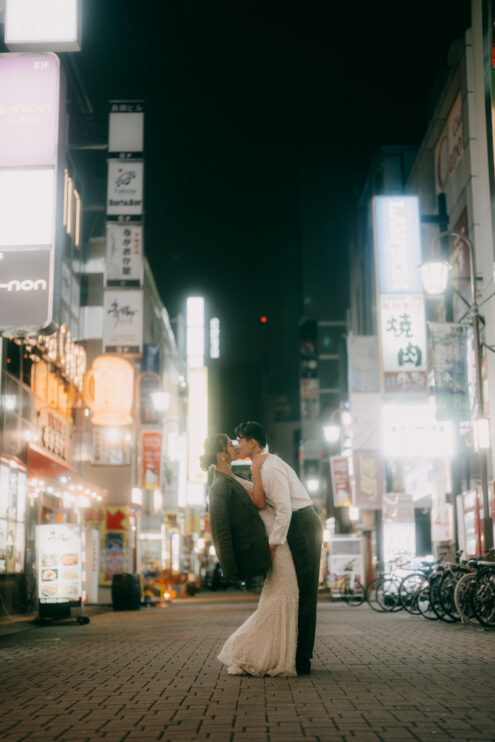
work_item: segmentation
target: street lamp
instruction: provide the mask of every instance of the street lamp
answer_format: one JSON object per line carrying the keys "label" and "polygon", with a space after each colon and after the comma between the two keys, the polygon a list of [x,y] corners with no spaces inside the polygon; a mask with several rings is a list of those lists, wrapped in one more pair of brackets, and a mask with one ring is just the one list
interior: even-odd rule
{"label": "street lamp", "polygon": [[341,427],[342,419],[341,410],[337,409],[332,411],[328,419],[328,423],[323,426],[323,431],[326,442],[330,444],[335,444],[339,442],[341,435]]}
{"label": "street lamp", "polygon": [[[468,249],[472,303],[469,307],[472,325],[475,360],[476,399],[477,403],[478,419],[472,421],[474,436],[477,440],[480,462],[480,469],[483,503],[483,528],[485,551],[493,547],[493,532],[488,489],[487,452],[489,448],[488,429],[488,421],[483,416],[483,399],[482,364],[481,360],[482,346],[480,331],[480,316],[476,293],[476,271],[474,246],[470,240],[460,232],[439,232],[434,241],[432,251],[438,241],[444,237],[452,237],[463,241]],[[426,262],[420,266],[421,276],[425,293],[431,296],[438,296],[446,291],[451,265],[444,261],[432,261]]]}
{"label": "street lamp", "polygon": [[323,426],[323,430],[326,441],[331,444],[334,444],[338,442],[340,438],[340,426],[336,424],[330,424]]}

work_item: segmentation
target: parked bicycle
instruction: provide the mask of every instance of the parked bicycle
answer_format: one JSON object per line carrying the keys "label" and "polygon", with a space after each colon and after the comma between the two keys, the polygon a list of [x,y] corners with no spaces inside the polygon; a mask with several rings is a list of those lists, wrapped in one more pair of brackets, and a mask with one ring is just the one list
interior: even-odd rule
{"label": "parked bicycle", "polygon": [[354,565],[357,559],[353,559],[345,565],[344,570],[345,574],[330,587],[330,595],[331,599],[337,597],[345,601],[352,606],[358,606],[363,604],[366,599],[366,590],[361,581],[360,575],[354,572]]}

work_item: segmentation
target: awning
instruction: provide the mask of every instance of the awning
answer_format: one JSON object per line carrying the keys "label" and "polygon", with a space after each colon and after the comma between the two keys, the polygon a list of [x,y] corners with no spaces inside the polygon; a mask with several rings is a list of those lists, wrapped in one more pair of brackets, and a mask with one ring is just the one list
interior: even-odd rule
{"label": "awning", "polygon": [[106,496],[107,491],[82,477],[73,466],[56,455],[43,449],[34,443],[30,443],[28,447],[28,483],[39,486],[43,481],[44,485],[49,482],[56,496],[61,497],[65,494],[83,495],[95,499],[100,499]]}
{"label": "awning", "polygon": [[76,469],[63,459],[52,453],[42,449],[34,443],[30,443],[28,447],[28,477],[34,477],[55,479],[60,476],[70,476],[77,475]]}

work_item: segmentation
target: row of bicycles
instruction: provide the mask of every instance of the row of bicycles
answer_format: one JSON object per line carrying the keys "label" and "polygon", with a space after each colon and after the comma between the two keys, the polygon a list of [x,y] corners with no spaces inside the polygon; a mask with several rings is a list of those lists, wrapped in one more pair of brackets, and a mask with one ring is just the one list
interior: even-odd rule
{"label": "row of bicycles", "polygon": [[392,564],[390,573],[384,574],[374,579],[368,586],[364,587],[356,575],[352,580],[352,564],[347,565],[341,597],[351,606],[358,606],[367,603],[373,610],[381,612],[395,612],[403,610],[413,615],[421,616],[429,620],[439,620],[449,623],[460,622],[479,625],[489,628],[495,628],[495,550],[492,549],[480,557],[463,560],[461,551],[457,552],[453,561],[429,562],[420,562],[417,567],[409,569],[399,560]]}

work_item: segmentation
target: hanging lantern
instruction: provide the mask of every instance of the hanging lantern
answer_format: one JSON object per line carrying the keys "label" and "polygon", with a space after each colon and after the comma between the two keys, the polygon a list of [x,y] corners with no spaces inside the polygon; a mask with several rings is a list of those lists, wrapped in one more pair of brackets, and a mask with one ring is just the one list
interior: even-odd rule
{"label": "hanging lantern", "polygon": [[92,424],[106,426],[126,426],[132,424],[132,418],[131,414],[133,398],[134,370],[129,362],[118,356],[102,355],[95,359],[91,369],[85,374],[83,388],[83,397],[86,404],[93,411]]}
{"label": "hanging lantern", "polygon": [[451,265],[445,261],[430,261],[422,264],[419,268],[424,291],[427,295],[436,296],[440,295],[446,291]]}

